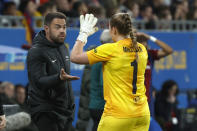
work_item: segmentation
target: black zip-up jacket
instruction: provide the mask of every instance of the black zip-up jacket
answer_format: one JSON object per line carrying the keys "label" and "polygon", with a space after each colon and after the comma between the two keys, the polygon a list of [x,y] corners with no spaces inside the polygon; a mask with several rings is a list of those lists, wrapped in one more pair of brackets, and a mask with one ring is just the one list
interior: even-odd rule
{"label": "black zip-up jacket", "polygon": [[47,40],[45,36],[45,30],[41,30],[35,37],[33,41],[33,46],[29,51],[27,57],[27,66],[29,82],[28,93],[28,103],[30,110],[31,115],[37,114],[41,112],[53,112],[57,118],[61,120],[65,120],[69,119],[73,117],[74,109],[74,99],[72,90],[71,85],[69,81],[64,81],[60,80],[60,71],[63,67],[66,73],[70,74],[70,61],[68,49],[64,44],[57,43],[53,43]]}

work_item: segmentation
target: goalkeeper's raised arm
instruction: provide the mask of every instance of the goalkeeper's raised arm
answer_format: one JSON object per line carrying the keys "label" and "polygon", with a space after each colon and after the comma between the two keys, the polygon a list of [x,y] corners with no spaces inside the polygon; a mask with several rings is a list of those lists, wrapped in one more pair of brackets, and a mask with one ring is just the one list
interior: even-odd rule
{"label": "goalkeeper's raised arm", "polygon": [[82,64],[89,64],[88,59],[86,52],[83,52],[83,48],[87,42],[87,38],[91,35],[95,33],[98,29],[96,26],[95,28],[95,26],[97,22],[97,18],[92,14],[86,14],[85,16],[83,15],[80,16],[80,31],[75,44],[72,50],[71,55],[71,61],[75,63]]}

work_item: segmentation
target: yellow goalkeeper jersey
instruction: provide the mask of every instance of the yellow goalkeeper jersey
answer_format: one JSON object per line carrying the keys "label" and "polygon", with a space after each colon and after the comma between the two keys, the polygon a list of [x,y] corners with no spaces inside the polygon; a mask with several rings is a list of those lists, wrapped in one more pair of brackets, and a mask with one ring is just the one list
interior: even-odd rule
{"label": "yellow goalkeeper jersey", "polygon": [[103,62],[103,78],[104,98],[106,102],[103,115],[106,116],[113,116],[119,118],[127,118],[141,116],[150,115],[147,99],[145,94],[146,90],[144,84],[144,77],[147,61],[148,55],[146,49],[142,44],[138,43],[138,59],[136,62],[136,50],[130,47],[132,42],[130,38],[126,38],[115,43],[109,43],[101,45],[94,49],[87,52],[88,59],[90,64],[93,64],[99,62]]}

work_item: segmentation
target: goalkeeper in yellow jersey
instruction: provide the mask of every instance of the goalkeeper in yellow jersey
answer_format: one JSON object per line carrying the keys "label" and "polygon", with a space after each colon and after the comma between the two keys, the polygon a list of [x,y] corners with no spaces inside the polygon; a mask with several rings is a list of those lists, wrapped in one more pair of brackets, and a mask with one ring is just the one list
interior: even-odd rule
{"label": "goalkeeper in yellow jersey", "polygon": [[103,114],[98,127],[98,131],[148,131],[150,122],[150,114],[146,95],[145,94],[146,90],[144,84],[144,75],[147,63],[147,59],[148,57],[146,49],[144,46],[136,41],[136,35],[133,31],[132,22],[130,16],[126,13],[119,13],[112,16],[109,25],[110,34],[114,43],[110,43],[99,46],[95,49],[91,50],[87,52],[83,52],[83,48],[87,41],[88,36],[89,36],[96,32],[97,28],[95,26],[98,20],[92,14],[88,14],[80,16],[80,32],[71,54],[71,61],[75,63],[82,64],[93,64],[98,62],[102,62],[103,66],[103,78],[104,98],[106,102]]}

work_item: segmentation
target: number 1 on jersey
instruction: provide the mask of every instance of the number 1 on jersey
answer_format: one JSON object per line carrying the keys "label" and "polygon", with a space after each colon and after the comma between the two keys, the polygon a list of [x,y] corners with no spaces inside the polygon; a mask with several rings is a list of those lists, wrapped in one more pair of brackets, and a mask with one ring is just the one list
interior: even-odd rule
{"label": "number 1 on jersey", "polygon": [[133,89],[133,94],[136,94],[137,90],[137,85],[136,87],[137,79],[137,73],[138,67],[137,62],[135,59],[132,63],[131,61],[131,66],[135,67],[134,68],[133,73],[133,83],[132,81]]}

